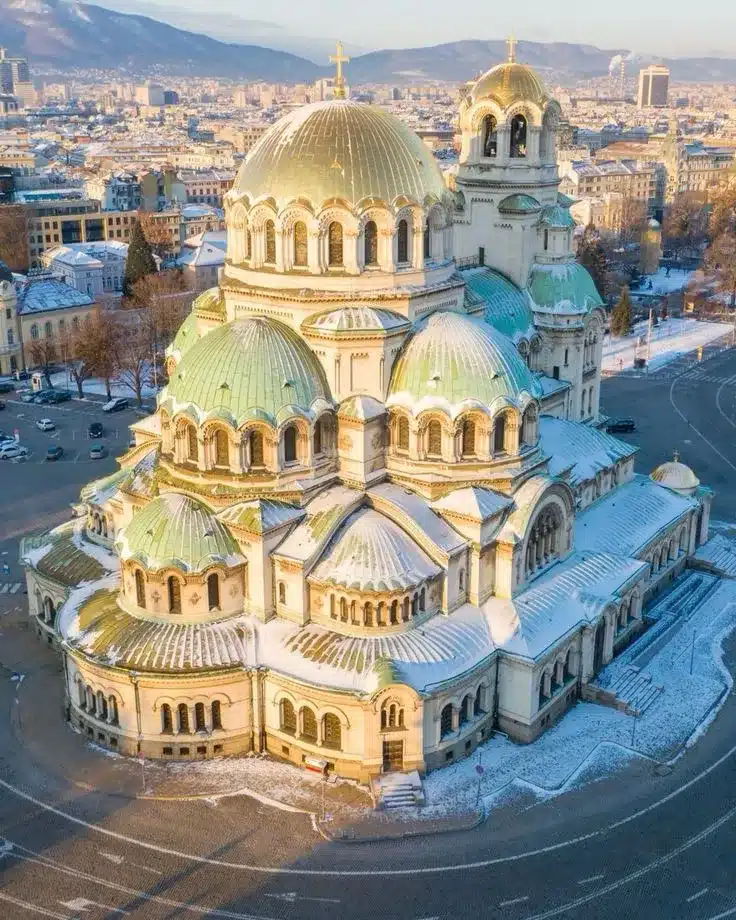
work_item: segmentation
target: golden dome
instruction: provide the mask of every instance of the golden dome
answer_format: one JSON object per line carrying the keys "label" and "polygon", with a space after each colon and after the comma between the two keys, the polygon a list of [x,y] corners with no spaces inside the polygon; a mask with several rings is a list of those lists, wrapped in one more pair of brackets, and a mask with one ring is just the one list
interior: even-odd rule
{"label": "golden dome", "polygon": [[447,192],[441,172],[430,150],[408,126],[380,108],[344,99],[301,106],[274,124],[249,154],[240,169],[231,196],[246,195],[252,203],[260,199],[273,198],[278,209],[299,198],[308,200],[316,210],[333,199],[341,199],[350,205],[372,199],[389,204],[403,197],[421,204],[427,198],[442,199]]}
{"label": "golden dome", "polygon": [[483,99],[490,98],[496,100],[503,109],[518,101],[531,102],[543,108],[550,99],[542,82],[530,67],[513,61],[508,61],[494,67],[478,79],[469,93],[473,104]]}
{"label": "golden dome", "polygon": [[650,479],[665,487],[682,494],[691,495],[701,483],[691,468],[680,462],[679,452],[675,451],[673,455],[673,460],[664,463],[655,468],[650,475]]}

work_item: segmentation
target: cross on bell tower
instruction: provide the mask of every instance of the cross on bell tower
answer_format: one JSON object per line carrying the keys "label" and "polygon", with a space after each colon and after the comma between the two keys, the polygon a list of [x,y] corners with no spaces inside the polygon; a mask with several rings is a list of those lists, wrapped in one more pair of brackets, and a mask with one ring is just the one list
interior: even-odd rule
{"label": "cross on bell tower", "polygon": [[336,71],[333,96],[336,99],[345,99],[345,83],[342,71],[342,64],[349,62],[350,58],[343,54],[343,44],[338,40],[336,44],[336,54],[329,57],[329,62],[336,64]]}
{"label": "cross on bell tower", "polygon": [[517,40],[512,35],[508,35],[510,36],[506,39],[506,43],[508,52],[508,63],[514,63],[515,61]]}

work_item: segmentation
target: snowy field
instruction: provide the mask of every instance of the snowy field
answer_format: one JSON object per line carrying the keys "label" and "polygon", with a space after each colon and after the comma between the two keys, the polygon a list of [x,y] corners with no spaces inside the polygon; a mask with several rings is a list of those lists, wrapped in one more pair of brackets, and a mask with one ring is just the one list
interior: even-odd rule
{"label": "snowy field", "polygon": [[[77,386],[74,380],[63,370],[50,375],[51,385],[58,389],[68,389],[77,397]],[[106,396],[106,386],[103,380],[95,378],[89,378],[83,382],[83,391],[86,396]],[[112,397],[124,397],[134,401],[135,394],[132,388],[119,381],[112,381],[111,386]],[[151,398],[158,391],[149,386],[144,386],[142,392],[143,398]]]}
{"label": "snowy field", "polygon": [[662,296],[683,290],[694,274],[691,270],[679,269],[670,269],[669,275],[666,268],[662,267],[656,273],[642,276],[640,286],[632,292],[633,297],[640,293],[652,296]]}
{"label": "snowy field", "polygon": [[[702,322],[688,318],[670,318],[653,327],[651,338],[651,356],[648,364],[649,370],[655,370],[702,345],[708,344],[730,332],[732,327],[723,323]],[[603,349],[602,370],[604,374],[612,374],[634,368],[634,357],[647,357],[647,323],[640,323],[635,327],[634,334],[623,338],[607,337],[604,342]]]}

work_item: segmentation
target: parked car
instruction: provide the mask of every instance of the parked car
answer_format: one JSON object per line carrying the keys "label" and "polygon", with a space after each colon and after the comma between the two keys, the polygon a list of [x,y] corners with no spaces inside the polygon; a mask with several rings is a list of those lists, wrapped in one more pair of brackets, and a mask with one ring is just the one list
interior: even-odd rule
{"label": "parked car", "polygon": [[14,377],[19,381],[23,381],[31,379],[32,375],[30,371],[26,370],[16,371]]}
{"label": "parked car", "polygon": [[636,431],[636,421],[632,418],[610,418],[606,425],[606,430],[609,433]]}
{"label": "parked car", "polygon": [[59,445],[52,445],[47,448],[45,460],[50,461],[55,461],[62,457],[63,453],[63,448]]}
{"label": "parked car", "polygon": [[4,410],[6,407],[6,403],[4,400],[0,399],[0,410]]}
{"label": "parked car", "polygon": [[34,393],[29,401],[35,404],[44,405],[53,402],[52,391],[50,390],[42,390]]}
{"label": "parked car", "polygon": [[9,393],[14,391],[15,387],[13,383],[9,381],[0,381],[0,393]]}
{"label": "parked car", "polygon": [[128,399],[123,397],[115,397],[102,406],[102,412],[114,412],[122,410],[128,407],[129,403]]}
{"label": "parked car", "polygon": [[28,456],[29,452],[27,448],[18,444],[14,441],[0,444],[0,459],[4,460],[15,459],[24,459]]}
{"label": "parked car", "polygon": [[15,438],[11,435],[4,432],[0,432],[0,444],[7,442],[15,442]]}
{"label": "parked car", "polygon": [[32,390],[27,388],[24,388],[17,391],[15,395],[23,402],[28,403],[33,402],[35,398],[36,394]]}
{"label": "parked car", "polygon": [[89,453],[90,459],[100,459],[104,458],[106,452],[104,445],[98,442],[96,442],[91,445]]}
{"label": "parked car", "polygon": [[99,422],[91,422],[88,428],[88,437],[96,439],[104,436],[104,430],[103,425]]}
{"label": "parked car", "polygon": [[51,431],[55,430],[55,426],[54,422],[50,419],[46,418],[42,418],[36,422],[36,426],[39,430],[44,431]]}
{"label": "parked car", "polygon": [[57,390],[53,389],[49,391],[48,401],[55,404],[66,401],[71,400],[73,394],[68,390]]}

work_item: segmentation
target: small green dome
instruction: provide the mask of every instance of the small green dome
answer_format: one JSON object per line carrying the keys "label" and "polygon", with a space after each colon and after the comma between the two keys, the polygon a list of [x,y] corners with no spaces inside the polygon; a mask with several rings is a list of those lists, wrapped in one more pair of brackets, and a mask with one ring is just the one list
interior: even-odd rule
{"label": "small green dome", "polygon": [[603,302],[590,275],[584,266],[575,261],[571,260],[561,263],[536,263],[532,265],[529,278],[528,289],[537,310],[547,313],[570,314],[585,314],[597,307],[603,307]]}
{"label": "small green dome", "polygon": [[115,543],[122,560],[136,560],[145,568],[153,571],[172,566],[184,572],[199,572],[213,564],[238,565],[243,561],[236,542],[227,529],[204,504],[180,493],[166,493],[155,498],[136,513],[132,520],[120,533]]}
{"label": "small green dome", "polygon": [[544,207],[541,214],[540,221],[541,225],[557,229],[563,229],[574,228],[576,225],[574,220],[567,207],[558,204]]}
{"label": "small green dome", "polygon": [[503,404],[519,405],[542,395],[540,384],[520,357],[512,341],[482,320],[450,312],[439,312],[430,316],[426,323],[407,343],[395,363],[390,382],[387,406],[404,406],[416,415],[427,409],[440,409],[453,417],[465,409],[475,407],[494,411]]}
{"label": "small green dome", "polygon": [[179,362],[190,347],[202,336],[198,335],[196,317],[192,311],[185,319],[176,334],[172,342],[166,350],[166,357],[170,356]]}
{"label": "small green dome", "polygon": [[515,193],[508,196],[499,202],[498,209],[500,213],[509,215],[520,214],[528,214],[537,213],[542,210],[542,206],[538,200],[531,196],[523,193]]}
{"label": "small green dome", "polygon": [[531,339],[535,334],[533,313],[527,295],[505,276],[490,268],[479,268],[463,271],[462,276],[468,288],[486,304],[485,319],[497,330],[517,343],[522,339]]}
{"label": "small green dome", "polygon": [[289,327],[274,319],[259,316],[233,322],[212,331],[195,343],[185,354],[160,397],[160,405],[173,413],[187,409],[201,421],[209,417],[220,417],[237,427],[250,419],[261,419],[275,426],[296,415],[311,418],[333,403],[322,366],[304,341]]}

